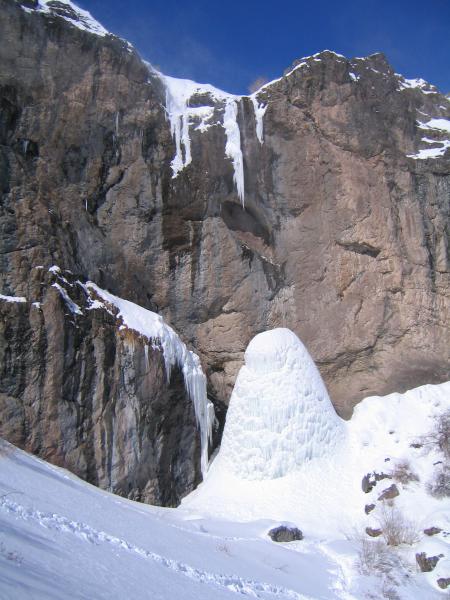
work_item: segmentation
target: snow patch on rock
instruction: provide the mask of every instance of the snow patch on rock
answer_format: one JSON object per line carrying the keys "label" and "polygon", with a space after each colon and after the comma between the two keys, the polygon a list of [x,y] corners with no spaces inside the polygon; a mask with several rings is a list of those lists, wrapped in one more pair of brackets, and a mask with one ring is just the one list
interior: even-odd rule
{"label": "snow patch on rock", "polygon": [[418,127],[422,129],[429,130],[437,130],[445,132],[450,134],[450,120],[443,118],[433,118],[426,122],[418,122]]}
{"label": "snow patch on rock", "polygon": [[431,84],[425,80],[421,78],[411,79],[405,79],[401,74],[396,74],[399,80],[399,87],[401,90],[406,89],[418,89],[425,94],[437,93],[437,89]]}
{"label": "snow patch on rock", "polygon": [[[418,159],[436,158],[444,155],[450,146],[450,139],[434,139],[427,137],[423,137],[421,141],[427,144],[434,144],[438,147],[421,149],[415,154],[407,155],[409,158]],[[426,122],[420,122],[419,120],[417,124],[420,129],[428,131],[432,134],[434,133],[440,135],[443,133],[450,133],[450,120],[445,118],[432,118]]]}
{"label": "snow patch on rock", "polygon": [[83,315],[82,311],[78,305],[70,298],[66,290],[62,286],[55,282],[51,285],[58,290],[66,305],[73,314]]}
{"label": "snow patch on rock", "polygon": [[99,22],[95,20],[89,12],[81,8],[69,0],[59,0],[55,4],[50,0],[39,0],[38,6],[34,9],[22,7],[25,11],[30,13],[35,11],[51,15],[57,15],[79,29],[84,30],[102,37],[110,34]]}
{"label": "snow patch on rock", "polygon": [[26,303],[27,301],[25,297],[16,296],[12,296],[0,294],[0,299],[1,301],[5,301],[11,303]]}

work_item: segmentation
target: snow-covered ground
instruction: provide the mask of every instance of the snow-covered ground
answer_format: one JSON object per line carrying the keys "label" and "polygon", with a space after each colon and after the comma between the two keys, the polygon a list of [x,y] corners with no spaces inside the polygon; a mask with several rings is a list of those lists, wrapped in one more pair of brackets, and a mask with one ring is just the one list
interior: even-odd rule
{"label": "snow-covered ground", "polygon": [[[335,415],[317,369],[297,337],[285,329],[258,335],[250,345],[233,395],[223,445],[204,483],[176,509],[164,509],[135,503],[94,488],[63,470],[39,460],[5,443],[0,446],[0,598],[133,598],[206,600],[247,596],[254,598],[330,599],[397,598],[410,600],[439,598],[448,593],[438,587],[437,579],[450,577],[449,548],[450,520],[448,499],[430,496],[427,486],[442,466],[443,456],[428,434],[436,428],[437,418],[450,409],[450,383],[418,388],[404,394],[367,398],[356,408],[352,421],[345,423]],[[393,547],[368,536],[364,527],[378,528],[386,523],[386,514],[404,521],[413,543]],[[268,529],[288,521],[303,530],[304,540],[282,544],[273,543],[267,535]],[[435,570],[420,574],[414,561],[417,551],[440,557]],[[394,483],[400,493],[391,503],[379,500],[380,495]],[[442,531],[428,537],[423,530],[434,526]],[[361,486],[364,475],[369,475],[365,493]],[[376,507],[367,515],[364,507],[372,504]],[[266,463],[258,460],[265,453]]]}

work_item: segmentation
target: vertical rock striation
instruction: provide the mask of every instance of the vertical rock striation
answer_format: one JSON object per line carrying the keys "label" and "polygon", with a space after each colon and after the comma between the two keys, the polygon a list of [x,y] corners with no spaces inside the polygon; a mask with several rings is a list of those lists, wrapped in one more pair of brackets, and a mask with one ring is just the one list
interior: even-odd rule
{"label": "vertical rock striation", "polygon": [[0,297],[0,390],[2,405],[0,416],[0,436],[53,463],[65,467],[91,483],[134,499],[156,504],[174,506],[201,481],[201,452],[208,452],[209,427],[204,376],[192,355],[171,329],[157,316],[129,303],[122,305],[119,299],[103,292],[96,286],[79,282],[69,273],[54,267],[48,272],[41,268],[32,270],[31,278],[39,293],[33,299]]}

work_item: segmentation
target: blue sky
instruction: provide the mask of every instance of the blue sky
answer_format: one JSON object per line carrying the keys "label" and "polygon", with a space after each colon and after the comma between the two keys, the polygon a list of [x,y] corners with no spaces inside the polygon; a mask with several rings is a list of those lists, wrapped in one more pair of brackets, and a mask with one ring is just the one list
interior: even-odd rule
{"label": "blue sky", "polygon": [[109,30],[129,40],[143,56],[167,74],[213,84],[229,92],[246,93],[250,85],[260,76],[270,80],[277,77],[296,59],[328,48],[349,57],[367,55],[377,51],[384,51],[395,70],[409,77],[423,77],[446,93],[450,92],[450,0],[344,0],[336,2],[329,0],[276,0],[255,2],[243,0],[198,0],[194,2],[167,0],[156,2],[141,0],[75,0],[79,5],[88,10]]}

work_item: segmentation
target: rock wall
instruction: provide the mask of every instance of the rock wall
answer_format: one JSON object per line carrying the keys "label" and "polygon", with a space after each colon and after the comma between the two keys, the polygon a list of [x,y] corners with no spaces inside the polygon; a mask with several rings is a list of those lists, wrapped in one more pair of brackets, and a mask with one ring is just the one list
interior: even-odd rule
{"label": "rock wall", "polygon": [[111,310],[97,300],[95,305],[86,290],[69,273],[40,268],[31,270],[29,283],[36,291],[32,298],[0,297],[0,435],[16,445],[57,465],[67,468],[90,483],[133,499],[159,505],[174,506],[200,482],[200,437],[193,403],[187,394],[181,368],[174,365],[168,382],[163,350],[155,339],[152,344],[137,332],[124,327]]}
{"label": "rock wall", "polygon": [[[47,15],[10,0],[0,0],[0,222],[0,290],[5,294],[34,298],[30,274],[35,266],[57,264],[143,306],[161,313],[200,355],[208,377],[208,391],[218,410],[224,412],[248,342],[257,333],[280,325],[290,328],[301,338],[317,363],[339,414],[347,416],[362,397],[449,380],[449,250],[450,158],[442,128],[424,129],[422,124],[438,118],[448,122],[450,105],[447,98],[426,83],[410,82],[395,74],[382,55],[350,60],[327,51],[294,64],[283,77],[260,90],[254,97],[236,98],[240,147],[242,152],[245,209],[237,192],[234,163],[227,154],[227,131],[222,125],[227,100],[201,90],[187,100],[188,106],[212,109],[208,128],[193,116],[189,132],[192,160],[173,177],[171,163],[177,151],[166,109],[166,83],[122,40],[81,30],[68,23],[54,7]],[[423,148],[445,148],[435,158],[420,158]],[[261,120],[256,120],[255,101],[266,109]],[[18,305],[7,310],[26,310]]]}

